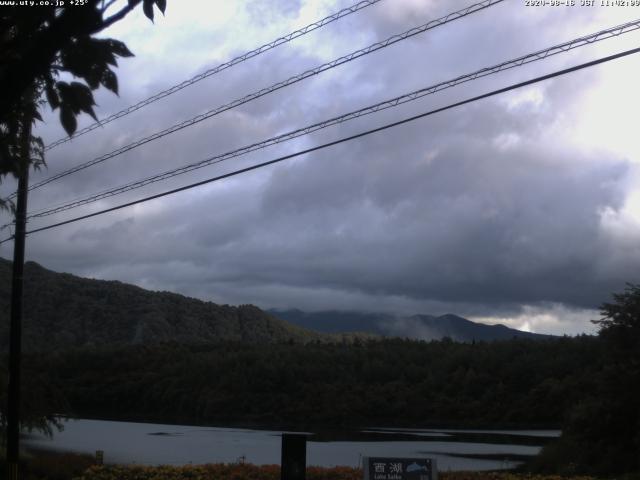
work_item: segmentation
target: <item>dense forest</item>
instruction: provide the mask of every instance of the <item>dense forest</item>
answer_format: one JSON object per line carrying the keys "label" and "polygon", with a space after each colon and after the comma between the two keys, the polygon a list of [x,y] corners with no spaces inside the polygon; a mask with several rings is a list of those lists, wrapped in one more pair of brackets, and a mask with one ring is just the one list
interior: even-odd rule
{"label": "dense forest", "polygon": [[541,341],[519,340],[495,343],[462,344],[446,341],[428,343],[402,340],[391,340],[335,344],[313,343],[305,345],[291,343],[267,345],[228,343],[189,346],[177,344],[100,349],[83,349],[55,354],[33,354],[25,357],[25,369],[46,378],[62,392],[68,403],[61,411],[72,415],[205,423],[230,422],[251,424],[324,425],[409,425],[520,426],[559,427],[569,408],[579,402],[582,392],[594,389],[594,375],[603,358],[601,343],[594,337],[585,337]]}
{"label": "dense forest", "polygon": [[326,428],[367,426],[558,427],[564,429],[560,441],[548,445],[530,468],[571,474],[578,473],[613,474],[639,470],[640,437],[638,337],[611,328],[597,337],[588,336],[555,338],[540,341],[517,339],[501,342],[456,343],[449,340],[428,342],[394,339],[332,343],[301,343],[253,344],[227,342],[192,345],[174,343],[72,350],[55,353],[32,353],[24,357],[25,382],[24,400],[29,412],[54,412],[84,417],[206,424]]}

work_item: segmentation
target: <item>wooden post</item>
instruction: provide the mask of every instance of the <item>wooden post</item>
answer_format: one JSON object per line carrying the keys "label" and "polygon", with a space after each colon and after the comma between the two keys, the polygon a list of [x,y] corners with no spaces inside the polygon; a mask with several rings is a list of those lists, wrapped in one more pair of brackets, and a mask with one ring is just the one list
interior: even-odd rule
{"label": "wooden post", "polygon": [[7,414],[7,444],[6,451],[9,480],[18,480],[20,415],[21,334],[22,332],[23,280],[28,184],[28,178],[30,163],[29,153],[30,149],[32,117],[26,114],[22,120],[21,137],[21,171],[19,176],[15,220],[14,247],[12,271],[12,288],[10,322],[9,367]]}
{"label": "wooden post", "polygon": [[305,480],[306,476],[306,435],[296,434],[282,434],[281,467],[281,480]]}

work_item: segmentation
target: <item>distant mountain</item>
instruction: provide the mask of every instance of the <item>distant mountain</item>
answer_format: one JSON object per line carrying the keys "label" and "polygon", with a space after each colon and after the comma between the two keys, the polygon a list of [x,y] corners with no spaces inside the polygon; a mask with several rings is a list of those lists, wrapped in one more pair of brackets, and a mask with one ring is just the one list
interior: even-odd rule
{"label": "distant mountain", "polygon": [[[23,340],[24,349],[42,351],[66,349],[70,347],[142,344],[153,344],[170,341],[189,343],[236,341],[255,343],[284,342],[304,342],[331,339],[326,335],[309,331],[282,321],[252,305],[232,306],[215,304],[167,292],[154,292],[116,281],[86,279],[69,274],[52,272],[33,262],[26,262],[25,270]],[[11,262],[0,258],[0,350],[8,349],[11,272]]]}
{"label": "distant mountain", "polygon": [[490,325],[474,322],[452,314],[448,314],[440,316],[418,315],[401,317],[387,314],[337,311],[325,311],[309,313],[298,310],[284,310],[270,309],[269,313],[291,324],[307,329],[325,333],[359,332],[390,337],[397,337],[427,340],[439,340],[447,337],[460,342],[508,340],[514,338],[525,338],[538,339],[549,338],[549,336],[516,330],[500,324],[496,325]]}

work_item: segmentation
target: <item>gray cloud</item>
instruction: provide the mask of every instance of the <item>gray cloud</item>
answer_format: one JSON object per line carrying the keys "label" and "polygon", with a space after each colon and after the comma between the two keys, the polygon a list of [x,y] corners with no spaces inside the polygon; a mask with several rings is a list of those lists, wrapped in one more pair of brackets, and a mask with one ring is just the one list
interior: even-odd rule
{"label": "gray cloud", "polygon": [[[29,257],[57,270],[136,283],[147,288],[172,290],[222,303],[255,303],[265,307],[364,309],[400,313],[455,313],[555,332],[589,330],[588,315],[615,290],[636,279],[640,258],[631,240],[640,235],[627,206],[638,165],[608,149],[585,150],[564,135],[574,119],[584,115],[585,92],[607,77],[596,69],[461,108],[228,181],[29,237]],[[530,11],[507,3],[264,98],[38,191],[31,196],[34,209],[109,187],[231,149],[588,32],[594,23],[607,27],[602,12]],[[384,2],[312,35],[310,40],[292,44],[241,65],[51,152],[46,176],[271,83],[348,51],[464,5],[465,3]],[[342,125],[223,165],[207,169],[91,207],[99,208],[331,140],[580,61],[589,54],[577,52],[451,90],[390,111]],[[184,57],[182,70],[175,68],[189,34],[174,27],[175,45],[165,40],[166,51],[154,53],[152,36],[163,27],[160,23],[143,34],[130,34],[142,54],[121,69],[122,99],[100,93],[100,108],[106,113],[178,81],[205,63],[207,40],[231,56],[224,32],[193,29],[194,50]],[[255,2],[242,7],[234,29],[267,29],[275,22],[286,24],[302,14],[305,4],[283,1],[263,12]],[[55,139],[60,133],[55,116],[48,116],[42,134]],[[170,56],[169,70],[154,64]]]}

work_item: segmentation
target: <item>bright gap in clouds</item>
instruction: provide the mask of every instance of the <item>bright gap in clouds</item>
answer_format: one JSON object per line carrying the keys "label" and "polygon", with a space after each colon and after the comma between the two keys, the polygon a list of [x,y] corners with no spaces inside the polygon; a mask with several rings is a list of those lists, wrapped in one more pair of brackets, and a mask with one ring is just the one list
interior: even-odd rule
{"label": "bright gap in clouds", "polygon": [[470,316],[469,319],[477,322],[489,324],[502,324],[519,330],[536,333],[555,335],[564,335],[593,334],[597,333],[597,326],[590,321],[600,319],[599,310],[583,309],[572,309],[560,304],[536,306],[523,305],[521,313],[504,317],[498,316]]}
{"label": "bright gap in clouds", "polygon": [[565,125],[568,129],[557,134],[569,133],[575,142],[584,148],[609,150],[634,163],[640,163],[640,144],[637,125],[637,105],[640,105],[640,91],[637,80],[639,69],[637,58],[631,58],[608,66],[608,71],[604,74],[600,75],[594,86],[586,86],[581,103],[581,107],[574,120],[574,126]]}

